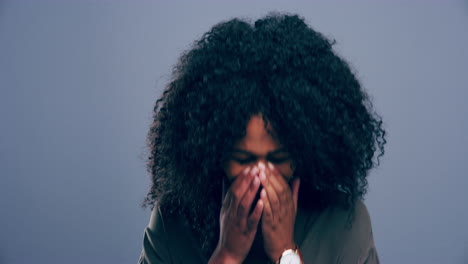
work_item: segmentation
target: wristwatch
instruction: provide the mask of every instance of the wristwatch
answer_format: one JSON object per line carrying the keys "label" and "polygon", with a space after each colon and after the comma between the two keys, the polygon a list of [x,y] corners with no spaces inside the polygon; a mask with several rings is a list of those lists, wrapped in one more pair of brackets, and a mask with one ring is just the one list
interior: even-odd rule
{"label": "wristwatch", "polygon": [[277,264],[303,264],[303,262],[301,254],[297,245],[295,249],[288,249],[284,251],[276,263]]}

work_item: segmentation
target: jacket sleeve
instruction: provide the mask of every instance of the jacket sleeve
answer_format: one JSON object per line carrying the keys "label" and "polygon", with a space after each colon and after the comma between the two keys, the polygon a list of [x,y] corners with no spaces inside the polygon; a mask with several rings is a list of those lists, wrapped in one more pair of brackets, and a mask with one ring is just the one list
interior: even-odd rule
{"label": "jacket sleeve", "polygon": [[343,232],[343,240],[342,247],[340,251],[338,263],[376,264],[380,264],[379,259],[374,242],[371,221],[368,211],[365,205],[361,200],[356,203],[355,220],[353,224],[353,228],[349,231]]}
{"label": "jacket sleeve", "polygon": [[370,235],[370,239],[368,244],[367,245],[367,250],[363,251],[365,252],[361,258],[364,261],[361,263],[368,264],[378,264],[380,263],[376,248],[374,244],[372,231],[371,229]]}
{"label": "jacket sleeve", "polygon": [[172,263],[170,252],[168,247],[168,243],[166,230],[164,221],[158,206],[153,209],[148,227],[146,227],[144,232],[143,247],[138,263],[139,264]]}

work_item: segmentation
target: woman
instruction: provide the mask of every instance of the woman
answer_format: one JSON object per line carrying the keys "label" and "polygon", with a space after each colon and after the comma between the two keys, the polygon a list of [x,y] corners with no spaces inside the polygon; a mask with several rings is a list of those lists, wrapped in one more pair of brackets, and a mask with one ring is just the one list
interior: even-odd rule
{"label": "woman", "polygon": [[143,205],[152,207],[153,211],[149,225],[146,229],[140,263],[378,263],[369,215],[362,200],[367,188],[367,172],[378,163],[378,158],[384,153],[385,135],[380,118],[373,112],[371,103],[347,64],[333,52],[331,42],[309,27],[297,16],[273,14],[256,21],[253,25],[236,18],[216,25],[182,55],[174,70],[172,79],[154,108],[154,120],[148,136],[150,149],[148,167],[153,183]]}

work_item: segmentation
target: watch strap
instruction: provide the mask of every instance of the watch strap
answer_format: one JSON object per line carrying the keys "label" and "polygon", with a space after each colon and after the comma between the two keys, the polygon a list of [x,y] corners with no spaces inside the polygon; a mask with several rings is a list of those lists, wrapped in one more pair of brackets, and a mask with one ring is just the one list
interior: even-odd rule
{"label": "watch strap", "polygon": [[292,252],[298,255],[300,259],[301,264],[305,263],[303,261],[303,260],[301,252],[299,249],[299,248],[296,244],[294,249],[288,249],[284,250],[282,254],[279,258],[275,263],[276,264],[280,264],[282,257]]}

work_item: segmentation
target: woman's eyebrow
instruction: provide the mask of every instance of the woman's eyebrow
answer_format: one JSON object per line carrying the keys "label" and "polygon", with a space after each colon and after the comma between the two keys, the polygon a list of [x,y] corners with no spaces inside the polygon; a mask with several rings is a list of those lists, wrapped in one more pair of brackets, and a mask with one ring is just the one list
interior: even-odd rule
{"label": "woman's eyebrow", "polygon": [[281,148],[274,150],[269,153],[269,155],[272,155],[280,153],[287,153],[288,151],[285,147],[281,147]]}
{"label": "woman's eyebrow", "polygon": [[238,153],[248,155],[250,156],[255,155],[251,152],[240,149],[233,149],[232,153]]}
{"label": "woman's eyebrow", "polygon": [[[241,153],[243,154],[257,156],[256,154],[242,149],[236,148],[234,148],[232,152],[235,153]],[[268,155],[271,155],[279,153],[287,152],[286,148],[284,147],[282,147],[268,153]]]}

